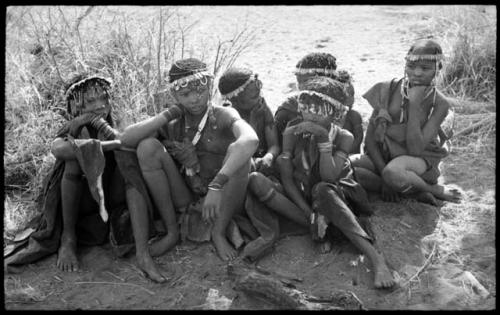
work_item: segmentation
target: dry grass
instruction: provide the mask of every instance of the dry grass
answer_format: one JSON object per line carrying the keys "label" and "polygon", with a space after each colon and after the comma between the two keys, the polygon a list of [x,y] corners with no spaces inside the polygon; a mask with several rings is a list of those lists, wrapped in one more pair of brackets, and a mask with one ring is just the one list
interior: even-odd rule
{"label": "dry grass", "polygon": [[[198,22],[182,14],[174,7],[155,7],[142,14],[137,14],[136,8],[116,7],[78,7],[74,6],[20,7],[11,6],[7,9],[6,40],[5,128],[4,183],[7,191],[20,190],[38,197],[44,180],[55,160],[49,151],[50,145],[57,131],[66,121],[65,103],[63,97],[64,86],[75,73],[81,72],[98,73],[113,79],[113,113],[118,130],[163,110],[169,100],[168,95],[158,102],[158,97],[166,88],[166,73],[173,59],[196,57],[207,61],[216,74],[233,64],[251,45],[255,30],[244,25],[242,29],[236,30],[232,38],[206,38],[213,46],[205,44],[201,48],[190,40],[192,28]],[[5,211],[17,213],[12,218],[28,217],[32,207],[16,206],[14,194]]]}

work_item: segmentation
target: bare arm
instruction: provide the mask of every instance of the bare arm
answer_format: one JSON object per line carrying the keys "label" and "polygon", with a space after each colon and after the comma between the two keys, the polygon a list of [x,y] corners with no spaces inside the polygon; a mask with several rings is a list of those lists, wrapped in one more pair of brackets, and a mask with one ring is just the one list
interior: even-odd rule
{"label": "bare arm", "polygon": [[154,136],[159,128],[160,128],[164,125],[169,121],[181,116],[182,112],[177,106],[172,106],[170,108],[155,116],[140,122],[131,125],[125,128],[125,129],[119,137],[123,146],[127,147],[136,148],[140,141],[146,138]]}
{"label": "bare arm", "polygon": [[280,176],[283,187],[287,195],[305,214],[309,218],[313,211],[297,187],[293,179],[293,173],[294,169],[292,161],[293,156],[292,154],[296,139],[296,136],[292,134],[283,134],[283,151],[277,159],[277,164],[280,171]]}
{"label": "bare arm", "polygon": [[[61,137],[58,137],[52,142],[51,149],[52,154],[58,159],[67,160],[77,159],[76,158],[73,147],[70,142],[70,141]],[[101,141],[101,145],[104,152],[117,149],[120,147],[120,140],[109,140],[107,141]],[[74,139],[75,143],[79,144],[77,143],[84,141],[88,141],[88,139],[83,140],[81,139]]]}
{"label": "bare arm", "polygon": [[272,155],[272,160],[274,160],[280,154],[281,150],[279,143],[277,127],[273,123],[272,125],[265,128],[265,132],[266,142],[268,146],[268,149],[266,155]]}
{"label": "bare arm", "polygon": [[223,166],[219,172],[228,176],[229,177],[248,162],[257,149],[259,142],[257,135],[251,126],[242,119],[239,119],[234,122],[232,126],[232,131],[236,139],[234,142],[229,145],[227,151]]}
{"label": "bare arm", "polygon": [[358,148],[359,148],[362,142],[363,138],[363,132],[362,119],[359,113],[352,111],[351,117],[351,121],[353,128],[353,134],[354,138],[353,139],[353,143],[351,149]]}
{"label": "bare arm", "polygon": [[435,106],[429,119],[421,129],[420,124],[420,118],[426,114],[422,112],[421,104],[425,91],[426,93],[425,87],[421,86],[410,88],[409,95],[409,115],[406,136],[406,141],[408,153],[415,156],[420,156],[429,142],[436,137],[440,126],[447,114],[449,109],[449,104],[442,102],[438,102]]}
{"label": "bare arm", "polygon": [[385,168],[386,164],[383,158],[378,145],[374,137],[374,132],[375,128],[373,120],[370,120],[367,129],[365,143],[367,151],[370,157],[378,171],[379,174],[382,174],[382,170]]}
{"label": "bare arm", "polygon": [[333,157],[331,151],[320,152],[319,168],[321,180],[327,182],[332,183],[336,183],[339,179],[342,170],[346,161],[348,153],[350,151],[354,138],[352,134],[348,131],[344,129],[339,128],[337,131],[338,133],[334,141],[336,147]]}

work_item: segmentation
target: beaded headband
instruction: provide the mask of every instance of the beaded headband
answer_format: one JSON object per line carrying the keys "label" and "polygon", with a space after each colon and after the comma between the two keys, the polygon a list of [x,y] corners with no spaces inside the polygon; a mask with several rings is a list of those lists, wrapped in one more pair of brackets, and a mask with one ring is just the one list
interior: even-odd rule
{"label": "beaded headband", "polygon": [[444,57],[443,56],[442,54],[425,54],[421,55],[415,54],[408,54],[405,58],[405,60],[410,61],[426,60],[431,61],[442,61]]}
{"label": "beaded headband", "polygon": [[73,84],[69,87],[65,93],[65,98],[67,99],[74,91],[76,89],[85,83],[92,80],[101,80],[103,81],[111,87],[112,81],[110,78],[106,78],[99,76],[95,75],[97,76],[93,76],[87,77]]}
{"label": "beaded headband", "polygon": [[292,72],[295,74],[319,74],[332,75],[336,75],[338,74],[336,70],[324,68],[294,68],[296,69]]}
{"label": "beaded headband", "polygon": [[251,82],[256,80],[258,76],[257,74],[252,74],[241,86],[234,90],[228,93],[220,95],[225,99],[228,100],[240,94]]}
{"label": "beaded headband", "polygon": [[[170,84],[175,90],[179,90],[181,88],[187,87],[189,83],[194,81],[201,80],[207,77],[213,77],[213,75],[205,69],[196,70],[199,72],[197,72],[192,74],[178,79],[171,82]],[[206,86],[206,82],[203,84],[203,82],[201,83]]]}
{"label": "beaded headband", "polygon": [[304,95],[309,95],[316,96],[322,99],[330,104],[333,110],[339,112],[337,113],[342,113],[347,112],[348,108],[348,107],[335,99],[327,95],[314,91],[308,90],[304,90],[306,91],[301,91],[296,94],[299,101],[299,106],[298,110],[301,111],[300,106],[301,102],[300,101],[301,96]]}

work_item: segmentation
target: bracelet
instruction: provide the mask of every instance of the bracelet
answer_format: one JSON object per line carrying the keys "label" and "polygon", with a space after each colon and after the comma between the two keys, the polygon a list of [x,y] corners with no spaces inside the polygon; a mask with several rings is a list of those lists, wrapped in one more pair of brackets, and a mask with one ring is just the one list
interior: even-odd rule
{"label": "bracelet", "polygon": [[173,106],[161,112],[162,115],[166,118],[167,122],[174,119],[178,118],[182,115],[182,111],[179,107],[175,106]]}
{"label": "bracelet", "polygon": [[218,190],[222,189],[225,184],[229,181],[229,177],[228,176],[224,174],[219,172],[213,179],[208,186],[208,188],[210,188],[213,190]]}
{"label": "bracelet", "polygon": [[314,224],[315,220],[315,214],[313,211],[310,216],[310,224]]}
{"label": "bracelet", "polygon": [[107,139],[113,140],[115,137],[115,131],[104,118],[100,117],[95,117],[91,122],[91,126],[95,128],[98,132],[103,133],[104,137]]}
{"label": "bracelet", "polygon": [[348,159],[348,155],[345,151],[341,150],[337,150],[334,154],[335,155],[337,155],[342,158],[346,160]]}
{"label": "bracelet", "polygon": [[318,148],[320,153],[330,153],[332,152],[333,144],[330,142],[326,142],[322,143],[317,143]]}
{"label": "bracelet", "polygon": [[215,188],[214,186],[210,185],[208,187],[209,190],[218,191],[219,191],[223,188]]}
{"label": "bracelet", "polygon": [[280,159],[291,159],[291,153],[289,152],[282,152],[279,156]]}

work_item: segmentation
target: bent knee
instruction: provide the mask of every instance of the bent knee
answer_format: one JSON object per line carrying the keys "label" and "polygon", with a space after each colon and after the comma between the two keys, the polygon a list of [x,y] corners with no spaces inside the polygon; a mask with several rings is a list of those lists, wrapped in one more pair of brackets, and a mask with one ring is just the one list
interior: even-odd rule
{"label": "bent knee", "polygon": [[406,171],[402,168],[389,165],[383,169],[382,173],[382,177],[385,183],[389,185],[389,186],[397,191],[401,191],[408,187],[408,183],[407,179],[405,175]]}
{"label": "bent knee", "polygon": [[137,147],[137,155],[138,159],[140,162],[149,161],[157,156],[159,152],[165,152],[165,150],[163,144],[158,140],[154,138],[146,138],[139,143]]}
{"label": "bent knee", "polygon": [[314,200],[320,201],[325,200],[325,199],[328,195],[332,193],[336,194],[336,191],[332,188],[334,187],[333,185],[326,182],[319,182],[313,187],[312,192],[312,196]]}
{"label": "bent knee", "polygon": [[249,174],[249,178],[248,187],[261,201],[269,198],[269,196],[274,190],[272,182],[266,177],[261,173],[257,172],[253,172]]}

